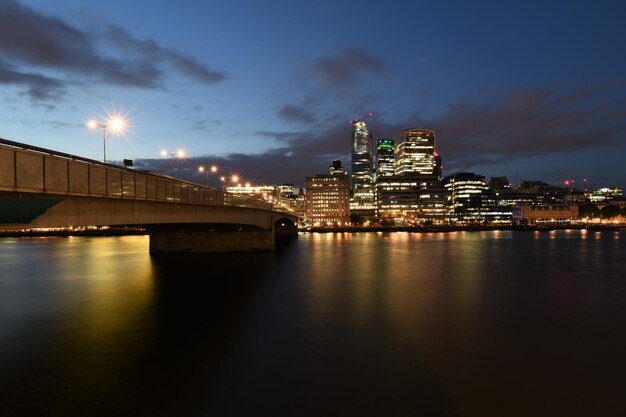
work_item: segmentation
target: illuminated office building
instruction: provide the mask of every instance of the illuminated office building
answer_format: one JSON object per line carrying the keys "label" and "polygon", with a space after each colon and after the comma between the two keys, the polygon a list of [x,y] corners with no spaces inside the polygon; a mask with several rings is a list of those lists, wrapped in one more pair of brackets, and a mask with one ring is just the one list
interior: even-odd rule
{"label": "illuminated office building", "polygon": [[352,197],[350,203],[350,208],[351,212],[359,214],[365,217],[371,217],[375,215],[376,208],[375,199],[375,192],[373,180],[371,149],[371,140],[372,136],[364,120],[369,115],[356,120],[351,123],[352,128],[351,132],[352,146],[352,170],[351,174],[352,192]]}
{"label": "illuminated office building", "polygon": [[447,191],[440,180],[434,176],[403,175],[403,176],[394,175],[378,178],[376,183],[378,216],[381,219],[393,220],[398,225],[408,225],[426,223],[443,223],[447,218]]}
{"label": "illuminated office building", "polygon": [[398,136],[399,142],[395,149],[395,175],[437,175],[437,161],[435,155],[435,133],[427,129],[410,129],[402,131]]}
{"label": "illuminated office building", "polygon": [[395,143],[393,139],[384,139],[382,138],[377,140],[375,160],[376,162],[375,167],[375,179],[383,177],[393,176],[395,172],[395,166],[394,155]]}
{"label": "illuminated office building", "polygon": [[484,176],[471,173],[457,173],[444,178],[443,182],[448,194],[448,214],[450,221],[461,223],[480,223],[484,222],[495,223],[511,223],[512,211],[510,207],[497,206],[495,194],[487,185]]}
{"label": "illuminated office building", "polygon": [[[318,174],[313,177],[307,177],[305,185],[306,190],[305,197],[305,210],[308,223],[312,226],[344,226],[350,223],[350,180],[348,175],[337,168],[341,168],[340,161],[334,161],[332,166],[328,170],[332,173],[326,174]],[[339,167],[335,166],[339,162]]]}

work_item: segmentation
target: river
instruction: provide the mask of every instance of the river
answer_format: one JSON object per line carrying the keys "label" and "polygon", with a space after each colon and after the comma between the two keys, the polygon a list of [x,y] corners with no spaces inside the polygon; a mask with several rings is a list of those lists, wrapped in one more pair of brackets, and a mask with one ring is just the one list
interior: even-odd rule
{"label": "river", "polygon": [[626,231],[559,230],[550,232],[489,231],[434,233],[301,233],[296,240],[267,253],[149,255],[148,236],[0,238],[0,416],[12,416],[439,416],[626,416]]}

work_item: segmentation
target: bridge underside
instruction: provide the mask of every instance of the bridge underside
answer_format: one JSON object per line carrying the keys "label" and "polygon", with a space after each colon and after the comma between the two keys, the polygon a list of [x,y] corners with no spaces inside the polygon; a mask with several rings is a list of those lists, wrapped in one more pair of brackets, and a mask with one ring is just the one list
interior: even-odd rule
{"label": "bridge underside", "polygon": [[220,206],[107,198],[67,196],[5,194],[0,200],[0,229],[10,230],[18,228],[25,229],[102,226],[138,227],[144,228],[150,236],[150,253],[173,252],[216,252],[274,250],[276,239],[297,235],[296,217],[268,210],[244,207]]}

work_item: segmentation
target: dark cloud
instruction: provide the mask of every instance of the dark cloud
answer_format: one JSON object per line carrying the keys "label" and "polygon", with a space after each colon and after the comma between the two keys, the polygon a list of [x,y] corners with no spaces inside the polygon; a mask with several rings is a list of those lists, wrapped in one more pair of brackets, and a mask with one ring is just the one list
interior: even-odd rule
{"label": "dark cloud", "polygon": [[57,18],[43,15],[15,0],[3,0],[0,9],[0,54],[17,69],[11,75],[6,65],[0,65],[5,83],[12,82],[27,89],[27,93],[32,100],[49,100],[63,90],[68,81],[46,77],[42,72],[47,70],[64,71],[67,79],[76,78],[91,82],[98,81],[121,86],[152,89],[163,88],[162,79],[164,75],[163,65],[168,65],[184,75],[207,84],[223,81],[226,77],[224,73],[211,70],[197,60],[161,46],[152,40],[138,40],[129,35],[124,29],[111,25],[106,25],[106,36],[96,38],[97,31],[83,31]]}
{"label": "dark cloud", "polygon": [[[579,106],[579,100],[572,97],[589,94],[582,89],[567,95],[560,94],[548,89],[518,91],[495,98],[488,104],[473,102],[456,103],[451,105],[446,113],[430,121],[429,125],[436,129],[440,148],[443,154],[451,161],[460,166],[469,166],[481,163],[485,158],[498,159],[509,159],[518,157],[571,152],[588,149],[607,148],[626,144],[626,121],[611,117],[618,109],[606,104]],[[601,100],[597,93],[593,97]]]}
{"label": "dark cloud", "polygon": [[301,123],[315,123],[316,119],[313,114],[300,107],[290,104],[286,104],[281,107],[277,112],[277,116],[287,121]]}
{"label": "dark cloud", "polygon": [[153,59],[159,60],[163,60],[167,62],[182,73],[198,81],[205,83],[214,83],[222,81],[227,77],[225,73],[211,70],[207,67],[193,58],[185,56],[174,50],[161,47],[153,40],[139,40],[134,38],[125,30],[117,26],[111,25],[107,25],[107,36],[110,41],[122,50],[132,54],[138,54],[148,62],[152,62]]}
{"label": "dark cloud", "polygon": [[46,77],[41,75],[24,73],[7,68],[3,68],[0,61],[0,84],[21,86],[26,88],[26,94],[33,100],[47,101],[50,100],[56,100],[65,94],[65,88],[64,83],[58,80]]}
{"label": "dark cloud", "polygon": [[314,60],[309,64],[313,74],[322,82],[334,85],[354,82],[359,73],[381,73],[385,70],[385,66],[383,62],[367,54],[362,50],[355,48],[340,48],[336,57],[322,57]]}
{"label": "dark cloud", "polygon": [[59,19],[41,15],[16,1],[12,0],[3,0],[0,9],[0,48],[5,56],[15,58],[28,63],[51,67],[61,67],[72,68],[77,65],[76,58],[80,59],[79,65],[86,60],[90,60],[94,46],[84,33],[68,25]]}

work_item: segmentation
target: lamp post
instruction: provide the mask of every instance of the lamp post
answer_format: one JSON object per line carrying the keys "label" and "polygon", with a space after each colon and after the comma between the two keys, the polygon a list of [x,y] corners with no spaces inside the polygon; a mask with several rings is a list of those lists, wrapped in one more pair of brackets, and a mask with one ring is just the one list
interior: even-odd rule
{"label": "lamp post", "polygon": [[118,117],[114,117],[102,123],[99,123],[92,119],[87,122],[87,128],[94,130],[99,127],[103,129],[103,162],[106,163],[106,130],[110,127],[114,132],[123,131],[125,127],[126,123],[124,120]]}
{"label": "lamp post", "polygon": [[209,184],[209,173],[216,173],[218,170],[217,166],[213,165],[209,168],[211,169],[207,169],[203,166],[199,166],[198,168],[198,172],[203,173],[201,172],[205,172],[206,174],[207,187]]}
{"label": "lamp post", "polygon": [[185,155],[184,151],[179,149],[179,150],[174,153],[172,153],[166,150],[161,150],[161,155],[164,156],[170,155],[171,157],[171,175],[173,178],[174,172],[174,158],[177,157],[181,158]]}

